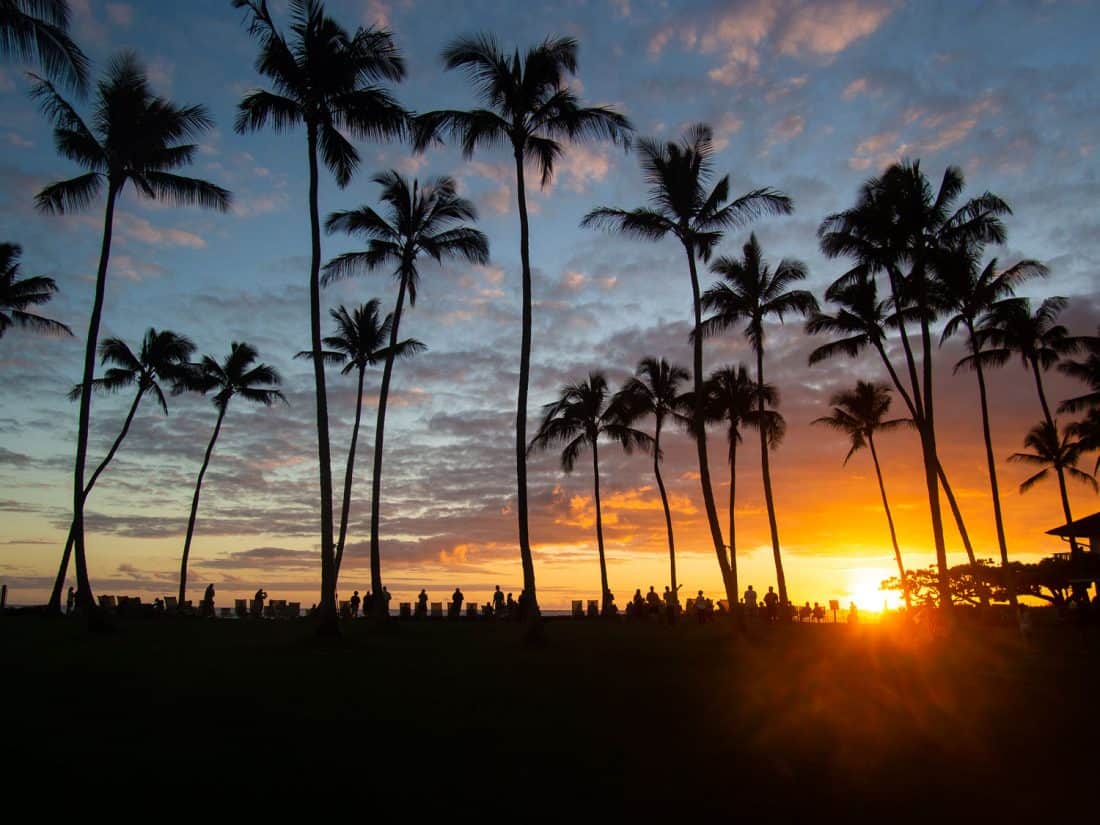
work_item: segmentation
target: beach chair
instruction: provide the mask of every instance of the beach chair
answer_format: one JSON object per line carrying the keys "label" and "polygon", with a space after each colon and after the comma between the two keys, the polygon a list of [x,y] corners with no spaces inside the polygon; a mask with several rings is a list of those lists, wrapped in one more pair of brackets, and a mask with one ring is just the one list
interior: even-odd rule
{"label": "beach chair", "polygon": [[405,619],[411,618],[412,614],[412,606],[410,602],[401,602],[399,605],[399,617]]}
{"label": "beach chair", "polygon": [[572,617],[577,618],[584,618],[583,602],[582,600],[572,600]]}
{"label": "beach chair", "polygon": [[231,619],[234,615],[234,609],[226,607],[220,607],[220,617],[223,619]]}
{"label": "beach chair", "polygon": [[246,599],[235,599],[234,606],[235,613],[238,618],[245,618],[248,613],[248,604]]}
{"label": "beach chair", "polygon": [[598,600],[588,600],[587,607],[587,615],[590,617],[598,617],[599,613],[599,604]]}
{"label": "beach chair", "polygon": [[432,602],[430,605],[430,616],[433,618],[443,618],[443,604],[440,602]]}
{"label": "beach chair", "polygon": [[193,605],[191,600],[186,600],[179,604],[179,612],[189,613],[193,612]]}
{"label": "beach chair", "polygon": [[251,616],[258,617],[261,615],[261,609],[260,604],[257,600],[253,599],[249,601],[249,612]]}
{"label": "beach chair", "polygon": [[275,609],[273,604],[269,603],[263,608],[263,616],[266,618],[275,618]]}
{"label": "beach chair", "polygon": [[165,613],[175,613],[178,609],[178,604],[177,597],[171,596],[164,597]]}
{"label": "beach chair", "polygon": [[287,602],[284,610],[284,614],[287,618],[296,619],[301,617],[301,602]]}
{"label": "beach chair", "polygon": [[473,602],[466,605],[466,614],[468,618],[478,618],[478,605]]}
{"label": "beach chair", "polygon": [[100,607],[106,611],[113,611],[117,608],[116,598],[113,596],[108,596],[104,595],[99,597]]}

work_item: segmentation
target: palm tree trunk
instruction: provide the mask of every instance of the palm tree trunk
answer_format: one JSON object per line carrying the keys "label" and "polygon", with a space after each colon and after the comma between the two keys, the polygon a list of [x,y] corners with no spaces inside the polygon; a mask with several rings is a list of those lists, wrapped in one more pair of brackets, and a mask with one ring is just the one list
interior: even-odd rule
{"label": "palm tree trunk", "polygon": [[736,604],[736,592],[731,590],[729,564],[718,518],[710,477],[703,408],[704,404],[703,342],[701,332],[701,301],[697,267],[694,252],[690,244],[685,242],[684,247],[688,259],[692,290],[694,321],[692,338],[693,348],[693,385],[694,397],[693,426],[700,472],[700,481],[707,520],[728,599],[731,605]]}
{"label": "palm tree trunk", "polygon": [[[1036,359],[1029,359],[1035,381],[1044,419],[1057,438],[1058,430],[1045,395],[1040,369]],[[1064,513],[1068,524],[1073,521],[1070,515],[1069,501],[1064,471],[1060,464],[1054,465],[1062,497]],[[1071,558],[1076,560],[1081,552],[1075,536],[1070,536]]]}
{"label": "palm tree trunk", "polygon": [[319,272],[321,253],[318,196],[317,126],[311,122],[307,128],[309,164],[309,201],[311,241],[310,279],[309,283],[311,344],[315,383],[321,515],[321,591],[319,609],[320,633],[338,633],[338,619],[335,600],[336,587],[335,560],[333,541],[333,498],[326,387],[321,337]]}
{"label": "palm tree trunk", "polygon": [[[936,472],[945,497],[947,500],[961,538],[970,565],[976,564],[976,556],[960,509],[957,500],[949,483],[945,472],[941,464],[937,461]],[[986,600],[983,604],[987,604]]]}
{"label": "palm tree trunk", "polygon": [[607,616],[610,603],[609,597],[610,593],[608,581],[604,547],[598,463],[598,450],[597,441],[594,437],[592,444],[595,507],[596,513],[596,527],[601,583],[601,615]]}
{"label": "palm tree trunk", "polygon": [[[97,467],[85,486],[84,495],[85,500],[101,474],[106,468],[113,458],[127,434],[130,426],[146,388],[139,385],[139,390],[130,407],[122,428],[105,457]],[[56,614],[61,613],[61,597],[67,575],[68,566],[75,537],[75,521],[70,527],[59,570],[47,607],[47,611]]]}
{"label": "palm tree trunk", "polygon": [[658,416],[656,424],[654,443],[654,471],[663,506],[669,551],[671,588],[672,590],[674,603],[678,601],[677,596],[678,586],[677,582],[676,569],[674,535],[670,508],[667,493],[660,470],[660,448],[661,420]]}
{"label": "palm tree trunk", "polygon": [[74,515],[72,525],[74,537],[75,563],[77,582],[77,605],[80,610],[93,613],[96,607],[87,568],[84,528],[84,502],[86,497],[84,475],[89,435],[91,394],[92,382],[94,378],[95,358],[105,294],[106,282],[113,230],[113,217],[118,190],[112,181],[107,192],[100,257],[97,272],[94,297],[86,341],[84,365],[78,419],[77,447],[75,460],[73,495]]}
{"label": "palm tree trunk", "polygon": [[868,432],[867,437],[868,444],[872,457],[883,505],[887,520],[892,543],[903,589],[903,596],[907,610],[911,609],[911,597],[897,537],[894,523],[888,501],[877,453],[872,437]]}
{"label": "palm tree trunk", "polygon": [[[781,607],[787,607],[789,603],[782,561],[770,472],[768,434],[768,427],[765,423],[765,407],[762,391],[758,398],[758,410],[760,417],[759,427],[761,447],[762,477],[768,518]],[[757,351],[757,382],[759,389],[764,387],[763,360],[762,346]]]}
{"label": "palm tree trunk", "polygon": [[370,565],[372,594],[376,617],[383,619],[388,617],[388,605],[383,595],[380,558],[380,510],[385,424],[389,390],[407,284],[406,277],[401,277],[391,325],[389,347],[382,375],[377,413],[373,459],[371,501]]}
{"label": "palm tree trunk", "polygon": [[197,480],[190,512],[181,562],[180,579],[178,595],[178,603],[181,608],[185,601],[187,573],[189,554],[196,521],[203,479],[209,463],[228,405],[228,398],[220,405],[215,427],[207,447]]}
{"label": "palm tree trunk", "polygon": [[529,537],[528,520],[527,470],[526,462],[527,450],[526,427],[532,331],[532,282],[529,248],[529,231],[522,147],[517,145],[514,152],[517,182],[517,200],[520,224],[520,239],[522,298],[522,322],[520,368],[516,422],[517,516],[524,591],[526,595],[525,608],[530,618],[539,616],[532,554]]}
{"label": "palm tree trunk", "polygon": [[734,596],[730,601],[731,609],[736,616],[740,616],[739,588],[737,568],[735,514],[736,474],[736,430],[731,426],[729,456],[730,478],[729,507],[729,575],[730,585],[729,589],[733,590]]}
{"label": "palm tree trunk", "polygon": [[365,365],[360,365],[358,372],[357,397],[356,411],[346,467],[339,536],[336,550],[334,566],[334,580],[338,580],[346,538],[351,500],[356,449],[361,417],[363,388],[365,371]]}

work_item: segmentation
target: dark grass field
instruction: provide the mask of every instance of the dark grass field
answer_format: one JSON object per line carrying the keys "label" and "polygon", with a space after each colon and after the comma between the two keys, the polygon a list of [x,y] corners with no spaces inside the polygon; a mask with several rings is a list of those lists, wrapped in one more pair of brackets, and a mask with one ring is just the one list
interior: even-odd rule
{"label": "dark grass field", "polygon": [[341,640],[320,642],[307,622],[167,620],[120,623],[112,634],[89,634],[78,622],[27,616],[0,618],[0,657],[5,695],[1,749],[13,758],[4,772],[7,806],[24,794],[41,802],[42,785],[67,794],[88,790],[109,803],[124,804],[139,795],[196,811],[229,795],[266,817],[290,813],[297,800],[345,806],[350,813],[404,812],[412,822],[447,814],[478,819],[589,821],[598,809],[614,815],[771,821],[863,821],[865,815],[956,821],[1003,812],[1012,821],[1091,810],[1100,785],[1100,635],[1049,627],[1028,644],[1007,628],[959,629],[947,639],[930,639],[879,626],[788,626],[738,637],[729,626],[551,621],[543,649],[524,646],[518,625],[457,621],[346,625]]}

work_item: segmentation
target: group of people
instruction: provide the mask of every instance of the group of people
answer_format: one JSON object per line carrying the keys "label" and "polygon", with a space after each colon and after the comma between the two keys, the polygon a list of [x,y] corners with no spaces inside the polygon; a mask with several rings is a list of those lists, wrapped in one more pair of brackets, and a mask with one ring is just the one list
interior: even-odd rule
{"label": "group of people", "polygon": [[[686,607],[680,605],[675,593],[667,585],[662,596],[651,586],[645,595],[637,588],[624,613],[629,620],[655,616],[673,618],[682,614],[702,622],[729,612],[729,606],[726,600],[720,599],[717,604],[700,589],[694,598],[688,600]],[[801,607],[792,603],[786,607],[786,615],[774,587],[769,586],[767,592],[761,597],[750,584],[738,604],[747,622],[776,623],[785,619],[807,622],[824,622],[826,618],[826,607],[815,601],[811,607],[809,600]],[[605,596],[604,615],[617,616],[618,610],[614,603],[614,595],[610,591]],[[853,602],[848,611],[847,620],[850,624],[858,622],[858,610]]]}

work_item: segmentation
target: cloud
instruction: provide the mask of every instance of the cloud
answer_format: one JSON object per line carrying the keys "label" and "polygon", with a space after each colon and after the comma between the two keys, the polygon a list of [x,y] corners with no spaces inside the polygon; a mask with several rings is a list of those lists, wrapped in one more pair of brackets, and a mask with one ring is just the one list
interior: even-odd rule
{"label": "cloud", "polygon": [[115,253],[111,258],[111,274],[132,282],[140,282],[152,278],[164,276],[168,270],[152,261],[138,259],[128,254]]}
{"label": "cloud", "polygon": [[119,213],[115,220],[116,227],[125,237],[155,246],[180,246],[195,249],[202,249],[206,247],[206,241],[197,234],[183,230],[172,228],[160,228],[155,226],[148,220],[129,213]]}
{"label": "cloud", "polygon": [[30,457],[24,454],[16,452],[0,447],[0,466],[5,465],[10,466],[21,467],[28,466],[31,462]]}
{"label": "cloud", "polygon": [[859,77],[848,84],[842,92],[843,99],[847,100],[851,100],[862,94],[868,93],[870,86],[870,80],[866,77]]}
{"label": "cloud", "polygon": [[782,53],[792,56],[799,56],[808,52],[815,55],[832,56],[844,50],[856,41],[874,33],[893,12],[893,4],[868,0],[820,0],[800,5],[788,18],[777,38],[777,45]]}
{"label": "cloud", "polygon": [[115,25],[123,27],[127,27],[133,22],[133,7],[127,4],[121,3],[106,3],[105,8],[108,19]]}
{"label": "cloud", "polygon": [[26,139],[21,135],[15,132],[7,132],[6,137],[8,143],[21,148],[31,148],[35,146],[34,142]]}
{"label": "cloud", "polygon": [[562,181],[566,189],[576,193],[585,193],[593,183],[604,181],[611,167],[610,150],[604,147],[581,144],[572,144],[567,148],[565,157],[556,169],[555,178]]}

